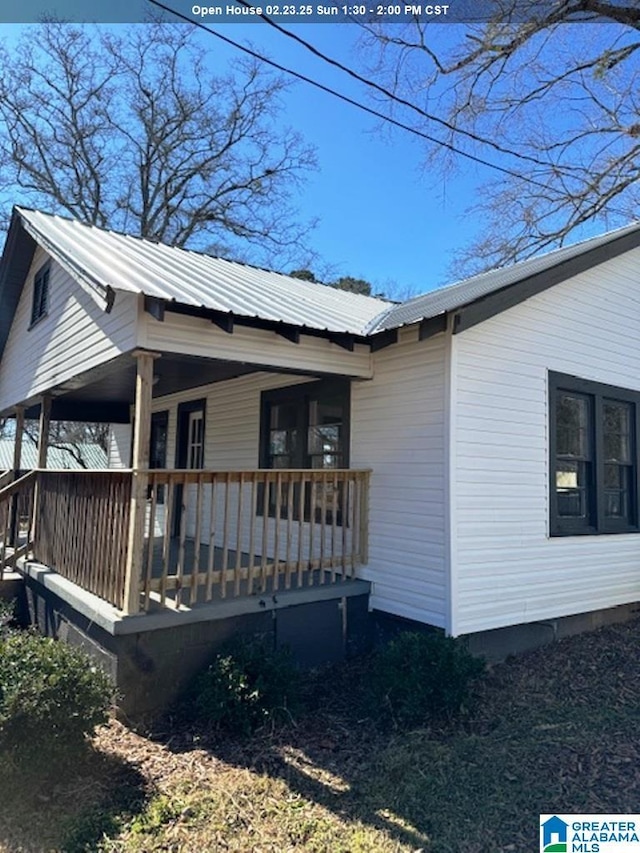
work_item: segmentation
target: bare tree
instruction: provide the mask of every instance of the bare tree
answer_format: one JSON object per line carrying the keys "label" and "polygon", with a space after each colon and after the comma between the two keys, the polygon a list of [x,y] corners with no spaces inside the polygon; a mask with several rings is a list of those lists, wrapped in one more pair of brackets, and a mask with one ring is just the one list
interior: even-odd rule
{"label": "bare tree", "polygon": [[198,43],[194,29],[180,24],[150,24],[130,27],[125,34],[53,22],[29,29],[18,43],[0,51],[0,189],[8,203],[3,212],[5,223],[10,202],[18,201],[72,215],[80,220],[176,245],[246,256],[249,243],[257,261],[283,263],[299,251],[309,226],[300,224],[290,202],[306,171],[315,165],[314,155],[297,133],[278,123],[285,82],[250,60],[235,63],[224,75],[214,76],[209,69],[209,57]]}
{"label": "bare tree", "polygon": [[[382,97],[392,110],[453,148],[487,159],[505,169],[481,189],[470,210],[484,226],[479,239],[459,257],[458,271],[474,272],[524,258],[582,235],[587,222],[613,227],[638,216],[640,196],[640,5],[619,3],[614,0],[561,0],[551,3],[526,0],[490,4],[497,13],[491,23],[447,26],[416,22],[404,27],[370,27],[367,36],[368,57],[374,45],[378,50],[370,71],[391,95]],[[449,148],[435,144],[429,148],[429,162],[441,168],[462,162]]]}

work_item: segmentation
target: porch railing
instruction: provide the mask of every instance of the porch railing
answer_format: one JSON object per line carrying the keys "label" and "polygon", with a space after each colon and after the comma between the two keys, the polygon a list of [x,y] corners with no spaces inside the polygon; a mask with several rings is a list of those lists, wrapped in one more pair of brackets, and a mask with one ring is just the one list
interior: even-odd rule
{"label": "porch railing", "polygon": [[[133,595],[143,610],[158,606],[176,607],[214,600],[339,582],[354,577],[356,566],[367,562],[368,472],[353,470],[261,470],[242,471],[158,470],[149,471],[142,562],[131,577],[141,596]],[[12,566],[20,556],[29,555],[75,583],[121,609],[127,599],[125,584],[132,488],[132,471],[38,471],[33,471],[0,490],[0,579],[5,566]]]}
{"label": "porch railing", "polygon": [[84,588],[122,609],[124,600],[124,571],[127,550],[131,491],[131,473],[127,471],[73,471],[57,472],[41,470],[37,472],[36,511],[32,547],[33,558]]}

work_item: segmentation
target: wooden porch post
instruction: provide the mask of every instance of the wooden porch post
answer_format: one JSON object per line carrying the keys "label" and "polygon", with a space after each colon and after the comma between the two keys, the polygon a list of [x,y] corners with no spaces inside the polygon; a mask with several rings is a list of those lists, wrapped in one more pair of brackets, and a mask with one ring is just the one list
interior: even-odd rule
{"label": "wooden porch post", "polygon": [[16,421],[13,462],[13,471],[14,479],[16,479],[17,473],[20,469],[21,461],[21,454],[23,438],[25,417],[24,416],[25,411],[24,406],[20,405],[15,408]]}
{"label": "wooden porch post", "polygon": [[[15,481],[18,477],[21,461],[21,453],[24,425],[24,406],[18,405],[15,410],[16,422],[15,431],[12,473],[12,480]],[[12,498],[11,505],[11,515],[9,527],[9,535],[8,544],[15,547],[18,531],[18,496],[17,494]]]}
{"label": "wooden porch post", "polygon": [[48,394],[42,396],[39,423],[38,448],[38,459],[37,468],[46,468],[47,462],[47,454],[49,438],[49,433],[51,406],[51,398]]}
{"label": "wooden porch post", "polygon": [[135,399],[134,430],[131,466],[133,470],[131,495],[129,529],[123,609],[125,613],[138,613],[144,544],[144,533],[148,478],[149,451],[153,378],[153,363],[160,354],[143,351],[137,351],[133,353],[137,360],[136,393]]}

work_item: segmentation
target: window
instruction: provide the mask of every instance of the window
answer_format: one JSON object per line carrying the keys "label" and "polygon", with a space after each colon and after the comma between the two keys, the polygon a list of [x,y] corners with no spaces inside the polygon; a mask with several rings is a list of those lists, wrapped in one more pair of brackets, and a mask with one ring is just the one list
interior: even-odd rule
{"label": "window", "polygon": [[550,372],[551,461],[551,516],[550,531],[552,535],[593,534],[638,531],[638,419],[640,412],[640,393]]}
{"label": "window", "polygon": [[[327,380],[263,392],[261,411],[260,467],[281,469],[294,468],[334,469],[348,467],[350,384],[346,381],[331,381]],[[333,494],[323,494],[319,483],[314,489],[316,515],[320,506],[333,506]],[[281,487],[280,514],[286,514],[288,503],[286,483]],[[271,487],[269,497],[269,514],[276,515],[276,489]],[[302,496],[306,515],[311,515],[310,493]],[[293,505],[297,511],[300,495],[294,490]],[[333,487],[328,481],[324,492],[330,492]],[[257,502],[260,508],[263,499],[261,494]],[[338,516],[342,508],[338,506]]]}
{"label": "window", "polygon": [[33,294],[31,316],[31,326],[35,325],[40,319],[46,316],[48,308],[49,286],[49,282],[50,268],[48,264],[40,269],[35,275],[33,287]]}

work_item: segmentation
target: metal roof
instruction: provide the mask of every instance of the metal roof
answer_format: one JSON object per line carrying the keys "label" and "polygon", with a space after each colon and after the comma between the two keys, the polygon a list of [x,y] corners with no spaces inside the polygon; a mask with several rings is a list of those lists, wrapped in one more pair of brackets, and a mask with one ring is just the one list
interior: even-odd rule
{"label": "metal roof", "polygon": [[[102,469],[107,468],[107,453],[97,444],[83,444],[78,445],[64,444],[55,447],[51,446],[47,451],[47,467],[53,469],[78,469],[82,468],[76,457],[79,455],[85,463],[85,467],[92,469]],[[38,466],[38,451],[35,445],[25,439],[21,449],[21,469],[30,469]],[[0,471],[11,469],[13,465],[14,439],[0,439]]]}
{"label": "metal roof", "polygon": [[531,294],[525,287],[517,288],[535,277],[542,278],[539,290],[562,279],[563,275],[552,275],[551,271],[565,264],[566,276],[574,274],[570,262],[583,257],[592,266],[628,248],[632,237],[633,245],[640,244],[640,221],[604,234],[530,259],[508,267],[499,268],[424,294],[399,304],[351,293],[243,264],[87,225],[58,216],[24,208],[14,208],[24,229],[74,275],[107,294],[109,289],[138,293],[198,309],[204,308],[235,316],[289,324],[304,329],[369,336],[446,314],[502,291],[512,294],[511,305]]}
{"label": "metal roof", "polygon": [[338,290],[321,284],[303,281],[278,273],[147,240],[102,229],[58,216],[16,207],[25,229],[71,272],[100,288],[139,293],[171,302],[232,314],[238,317],[257,318],[316,330],[359,335],[392,305],[387,301]]}
{"label": "metal roof", "polygon": [[469,304],[488,295],[550,270],[557,266],[636,232],[640,233],[640,222],[635,222],[630,225],[584,241],[528,259],[508,267],[503,267],[483,273],[414,298],[393,307],[369,329],[369,334],[429,319]]}

